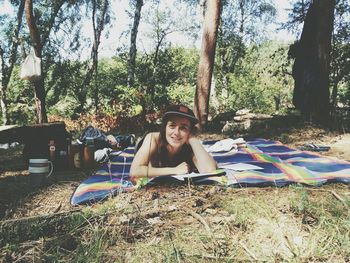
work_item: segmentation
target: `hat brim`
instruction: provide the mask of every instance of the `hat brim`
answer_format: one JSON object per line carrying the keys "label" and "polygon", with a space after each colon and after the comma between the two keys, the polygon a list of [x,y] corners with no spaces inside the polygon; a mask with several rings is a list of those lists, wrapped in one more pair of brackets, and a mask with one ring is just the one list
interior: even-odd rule
{"label": "hat brim", "polygon": [[168,116],[182,116],[188,118],[191,122],[195,124],[199,123],[199,120],[193,116],[188,114],[175,111],[169,111],[165,113],[164,114],[162,118],[162,120]]}

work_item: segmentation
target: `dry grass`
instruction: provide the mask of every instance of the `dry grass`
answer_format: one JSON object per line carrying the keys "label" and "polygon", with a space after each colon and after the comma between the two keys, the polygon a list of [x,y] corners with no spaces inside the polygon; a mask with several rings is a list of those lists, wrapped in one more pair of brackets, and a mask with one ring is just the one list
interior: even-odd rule
{"label": "dry grass", "polygon": [[[215,186],[192,186],[190,191],[187,187],[151,188],[132,193],[120,195],[101,204],[85,209],[86,224],[79,228],[74,228],[68,233],[62,233],[62,236],[50,237],[5,247],[1,249],[2,256],[9,258],[11,251],[14,261],[23,256],[24,262],[30,259],[49,261],[86,262],[249,262],[253,261],[278,262],[350,262],[350,241],[349,186],[338,184],[315,189],[297,186],[285,188],[264,188],[226,189]],[[335,197],[332,192],[345,199],[345,203]]]}

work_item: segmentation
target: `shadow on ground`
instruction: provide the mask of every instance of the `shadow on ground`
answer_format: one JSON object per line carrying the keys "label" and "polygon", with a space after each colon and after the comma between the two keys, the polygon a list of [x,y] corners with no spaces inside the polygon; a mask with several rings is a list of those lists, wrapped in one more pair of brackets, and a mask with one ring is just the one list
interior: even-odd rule
{"label": "shadow on ground", "polygon": [[[26,204],[37,199],[34,204],[38,207],[45,208],[42,206],[44,199],[51,199],[53,204],[61,204],[61,210],[62,206],[61,200],[58,195],[62,194],[67,195],[66,190],[60,190],[57,186],[67,185],[70,192],[72,192],[84,178],[88,177],[92,170],[76,170],[54,171],[52,175],[48,178],[39,178],[28,174],[28,167],[22,156],[22,145],[5,150],[1,149],[0,154],[0,219],[7,219],[21,216],[16,214],[20,208],[27,207],[26,209],[32,209]],[[64,198],[66,206],[69,210],[69,199]]]}

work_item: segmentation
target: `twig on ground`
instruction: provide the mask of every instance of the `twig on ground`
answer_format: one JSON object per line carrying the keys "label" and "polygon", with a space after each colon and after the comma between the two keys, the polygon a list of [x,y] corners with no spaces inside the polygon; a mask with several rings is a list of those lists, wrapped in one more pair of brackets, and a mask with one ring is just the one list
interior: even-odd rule
{"label": "twig on ground", "polygon": [[[27,255],[31,253],[32,251],[33,253],[33,251],[29,249],[29,250],[14,261],[13,262],[15,263],[23,261],[22,260],[27,258]],[[34,257],[34,252],[33,255]]]}
{"label": "twig on ground", "polygon": [[189,197],[191,197],[191,178],[188,178],[188,187]]}
{"label": "twig on ground", "polygon": [[257,257],[253,254],[253,252],[248,249],[240,240],[239,242],[240,246],[247,252],[249,256],[253,258],[254,260],[258,261]]}
{"label": "twig on ground", "polygon": [[288,236],[286,235],[284,235],[284,237],[287,242],[287,247],[288,247],[290,251],[293,255],[295,258],[297,255],[298,254],[294,251],[296,250],[294,245],[293,244],[290,240]]}
{"label": "twig on ground", "polygon": [[45,196],[41,198],[36,202],[35,206],[36,205],[37,206],[47,197]]}
{"label": "twig on ground", "polygon": [[333,190],[329,191],[331,192],[333,196],[344,204],[346,205],[346,203],[344,199],[340,196]]}
{"label": "twig on ground", "polygon": [[216,260],[219,258],[213,255],[207,254],[196,254],[182,253],[185,255],[191,257],[198,257],[212,259],[216,259]]}
{"label": "twig on ground", "polygon": [[62,205],[62,201],[60,201],[58,206],[57,207],[53,212],[54,213],[56,213],[61,209]]}
{"label": "twig on ground", "polygon": [[326,237],[327,240],[328,238],[328,242],[322,247],[324,248],[321,248],[320,252],[323,253],[329,246],[333,241],[333,237]]}
{"label": "twig on ground", "polygon": [[202,216],[201,216],[197,213],[187,208],[182,208],[186,211],[185,212],[189,214],[199,221],[203,224],[207,232],[211,235],[212,235],[212,232],[208,224]]}
{"label": "twig on ground", "polygon": [[[348,206],[345,200],[338,194],[333,190],[322,189],[306,188],[307,190],[314,191],[318,191],[327,192],[331,193],[334,197],[340,201],[346,206]],[[346,196],[349,193],[345,193]]]}

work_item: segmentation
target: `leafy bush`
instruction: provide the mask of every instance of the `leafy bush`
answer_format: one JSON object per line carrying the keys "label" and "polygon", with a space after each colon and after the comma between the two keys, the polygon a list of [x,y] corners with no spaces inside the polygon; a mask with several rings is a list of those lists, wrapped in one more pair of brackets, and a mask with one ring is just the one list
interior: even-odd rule
{"label": "leafy bush", "polygon": [[189,106],[192,105],[193,105],[194,101],[195,90],[195,86],[185,85],[174,85],[176,84],[169,86],[168,94],[169,92],[170,101],[173,103],[181,103]]}

